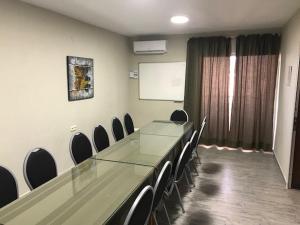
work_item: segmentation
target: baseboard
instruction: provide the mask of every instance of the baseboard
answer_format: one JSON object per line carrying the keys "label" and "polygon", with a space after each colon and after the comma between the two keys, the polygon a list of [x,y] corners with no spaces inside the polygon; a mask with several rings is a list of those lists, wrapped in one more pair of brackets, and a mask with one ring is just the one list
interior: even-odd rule
{"label": "baseboard", "polygon": [[286,186],[286,190],[287,189],[291,188],[288,186],[288,182],[285,177],[283,173],[283,170],[280,164],[277,159],[276,153],[277,152],[273,151],[274,155],[274,158],[277,165],[280,171],[281,175],[282,176],[284,181],[285,181]]}

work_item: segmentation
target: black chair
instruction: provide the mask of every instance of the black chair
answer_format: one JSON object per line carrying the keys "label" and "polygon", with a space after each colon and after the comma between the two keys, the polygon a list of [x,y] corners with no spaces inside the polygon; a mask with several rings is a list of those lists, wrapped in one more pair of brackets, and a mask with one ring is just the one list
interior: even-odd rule
{"label": "black chair", "polygon": [[91,143],[86,135],[80,132],[79,132],[75,134],[71,140],[70,145],[70,151],[71,157],[75,165],[76,165],[89,158],[93,155]]}
{"label": "black chair", "polygon": [[189,129],[182,139],[182,142],[185,143],[191,139],[193,133],[193,129]]}
{"label": "black chair", "polygon": [[32,190],[36,188],[54,178],[57,176],[57,169],[55,161],[53,157],[49,152],[44,149],[40,148],[36,148],[28,153],[25,159],[23,166],[23,171],[25,180],[30,189]]}
{"label": "black chair", "polygon": [[147,225],[151,212],[153,200],[154,193],[152,187],[148,185],[143,189],[137,197],[129,211],[129,212],[125,220],[124,225]]}
{"label": "black chair", "polygon": [[167,218],[168,222],[169,225],[171,224],[170,221],[168,213],[164,202],[163,195],[167,192],[167,188],[170,178],[172,170],[172,165],[170,161],[167,161],[163,167],[157,179],[156,183],[154,187],[154,197],[152,210],[155,223],[158,225],[156,216],[156,212],[160,209],[159,208],[163,207],[164,210]]}
{"label": "black chair", "polygon": [[171,115],[170,120],[176,122],[187,122],[188,120],[188,114],[183,110],[175,110]]}
{"label": "black chair", "polygon": [[12,202],[18,198],[18,188],[16,180],[13,174],[7,169],[1,166],[0,167],[0,208],[1,208]]}
{"label": "black chair", "polygon": [[120,120],[116,117],[114,117],[112,121],[112,131],[115,141],[118,141],[124,138],[124,133],[122,124]]}
{"label": "black chair", "polygon": [[194,170],[198,176],[199,174],[197,170],[197,168],[195,164],[194,159],[195,157],[193,156],[197,153],[194,152],[196,148],[198,141],[198,132],[196,129],[193,133],[193,134],[190,140],[190,145],[191,151],[192,153],[190,159],[189,157],[189,162],[186,167],[190,180],[193,185],[194,186],[195,186],[192,179],[191,172],[189,166],[190,164],[194,169]]}
{"label": "black chair", "polygon": [[93,136],[93,140],[94,146],[97,152],[99,152],[103,150],[108,147],[109,147],[110,143],[109,142],[109,138],[107,133],[104,127],[100,125],[98,125],[94,130]]}
{"label": "black chair", "polygon": [[199,142],[202,135],[204,129],[207,123],[206,121],[206,117],[204,117],[204,118],[201,125],[200,130],[200,132],[198,134],[197,141],[194,146],[193,144],[192,146],[195,157],[198,161],[200,165],[201,163],[201,161],[198,151],[197,152],[198,148]]}
{"label": "black chair", "polygon": [[131,117],[127,112],[124,116],[124,121],[125,127],[127,134],[128,135],[129,135],[134,132],[134,126],[133,121]]}
{"label": "black chair", "polygon": [[190,142],[187,142],[184,147],[177,160],[174,161],[177,163],[172,165],[176,165],[175,168],[175,170],[172,170],[172,175],[171,182],[169,185],[168,190],[166,194],[167,197],[170,197],[175,187],[181,208],[184,214],[185,211],[183,206],[181,197],[177,183],[181,181],[184,176],[186,180],[188,185],[190,186],[186,172],[186,166],[189,161],[189,159],[191,156],[192,152],[190,146]]}

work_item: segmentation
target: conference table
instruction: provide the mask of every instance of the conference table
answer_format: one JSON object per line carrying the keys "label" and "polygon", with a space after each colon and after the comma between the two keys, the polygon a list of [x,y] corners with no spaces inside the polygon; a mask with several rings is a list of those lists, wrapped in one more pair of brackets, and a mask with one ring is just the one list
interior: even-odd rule
{"label": "conference table", "polygon": [[22,224],[29,225],[88,225],[101,224],[122,225],[131,206],[136,197],[145,185],[154,185],[158,174],[164,163],[169,160],[173,161],[182,147],[181,141],[186,134],[192,129],[193,124],[189,122],[182,124],[169,121],[154,121],[144,127],[121,140],[69,170],[34,190],[8,205],[0,209],[0,224],[5,225],[18,225]]}
{"label": "conference table", "polygon": [[170,160],[172,163],[182,148],[180,142],[185,134],[192,128],[192,122],[184,123],[184,124],[167,121],[153,121],[153,122],[144,127],[118,142],[104,151],[92,157],[93,159],[127,163],[131,164],[154,167],[155,172],[159,172],[165,162]]}

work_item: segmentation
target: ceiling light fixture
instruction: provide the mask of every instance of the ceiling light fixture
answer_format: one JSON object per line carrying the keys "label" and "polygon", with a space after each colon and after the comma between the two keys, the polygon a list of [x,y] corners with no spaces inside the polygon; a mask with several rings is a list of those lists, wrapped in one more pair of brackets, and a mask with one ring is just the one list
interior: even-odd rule
{"label": "ceiling light fixture", "polygon": [[171,17],[170,21],[175,24],[183,24],[188,22],[189,20],[189,18],[185,16],[174,16],[172,17]]}

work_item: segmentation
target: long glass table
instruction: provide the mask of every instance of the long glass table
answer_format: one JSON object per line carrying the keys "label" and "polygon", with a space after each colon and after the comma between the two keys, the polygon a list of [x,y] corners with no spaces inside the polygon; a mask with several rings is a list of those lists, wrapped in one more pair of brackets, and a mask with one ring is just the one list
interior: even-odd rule
{"label": "long glass table", "polygon": [[154,121],[150,123],[144,127],[140,129],[140,133],[143,134],[161,135],[164,136],[172,136],[181,138],[182,137],[192,128],[193,124],[192,122],[186,122],[182,124],[183,123],[174,122],[170,121],[158,120],[154,120]]}
{"label": "long glass table", "polygon": [[177,145],[192,127],[192,123],[186,123],[181,125],[166,121],[154,121],[139,131],[135,132],[101,152],[92,158],[85,161],[8,205],[0,209],[0,225],[88,225],[97,224],[122,225],[129,209],[138,194],[145,185],[154,185],[157,173],[166,160],[173,161],[180,149]]}
{"label": "long glass table", "polygon": [[[179,125],[172,123],[163,121],[161,122],[156,122],[154,121],[145,127],[138,131],[137,131],[111,146],[100,152],[92,158],[99,160],[104,160],[118,162],[129,163],[138,165],[151,166],[157,169],[156,172],[160,171],[160,170],[166,161],[169,160],[173,162],[178,153],[181,149],[180,143],[181,137],[185,135],[187,131],[191,129],[193,123],[188,123],[184,125]],[[166,135],[161,135],[163,133]]]}
{"label": "long glass table", "polygon": [[153,185],[153,168],[144,166],[88,159],[74,168],[33,191],[29,194],[13,202],[0,210],[0,224],[7,225],[81,225],[107,224],[120,225],[124,222],[124,216],[138,193],[147,184]]}
{"label": "long glass table", "polygon": [[172,157],[170,155],[178,142],[178,138],[170,136],[159,136],[142,134],[138,131],[120,141],[108,148],[98,153],[97,155],[93,156],[94,159],[103,160],[141,165],[148,166],[157,167],[163,159]]}

